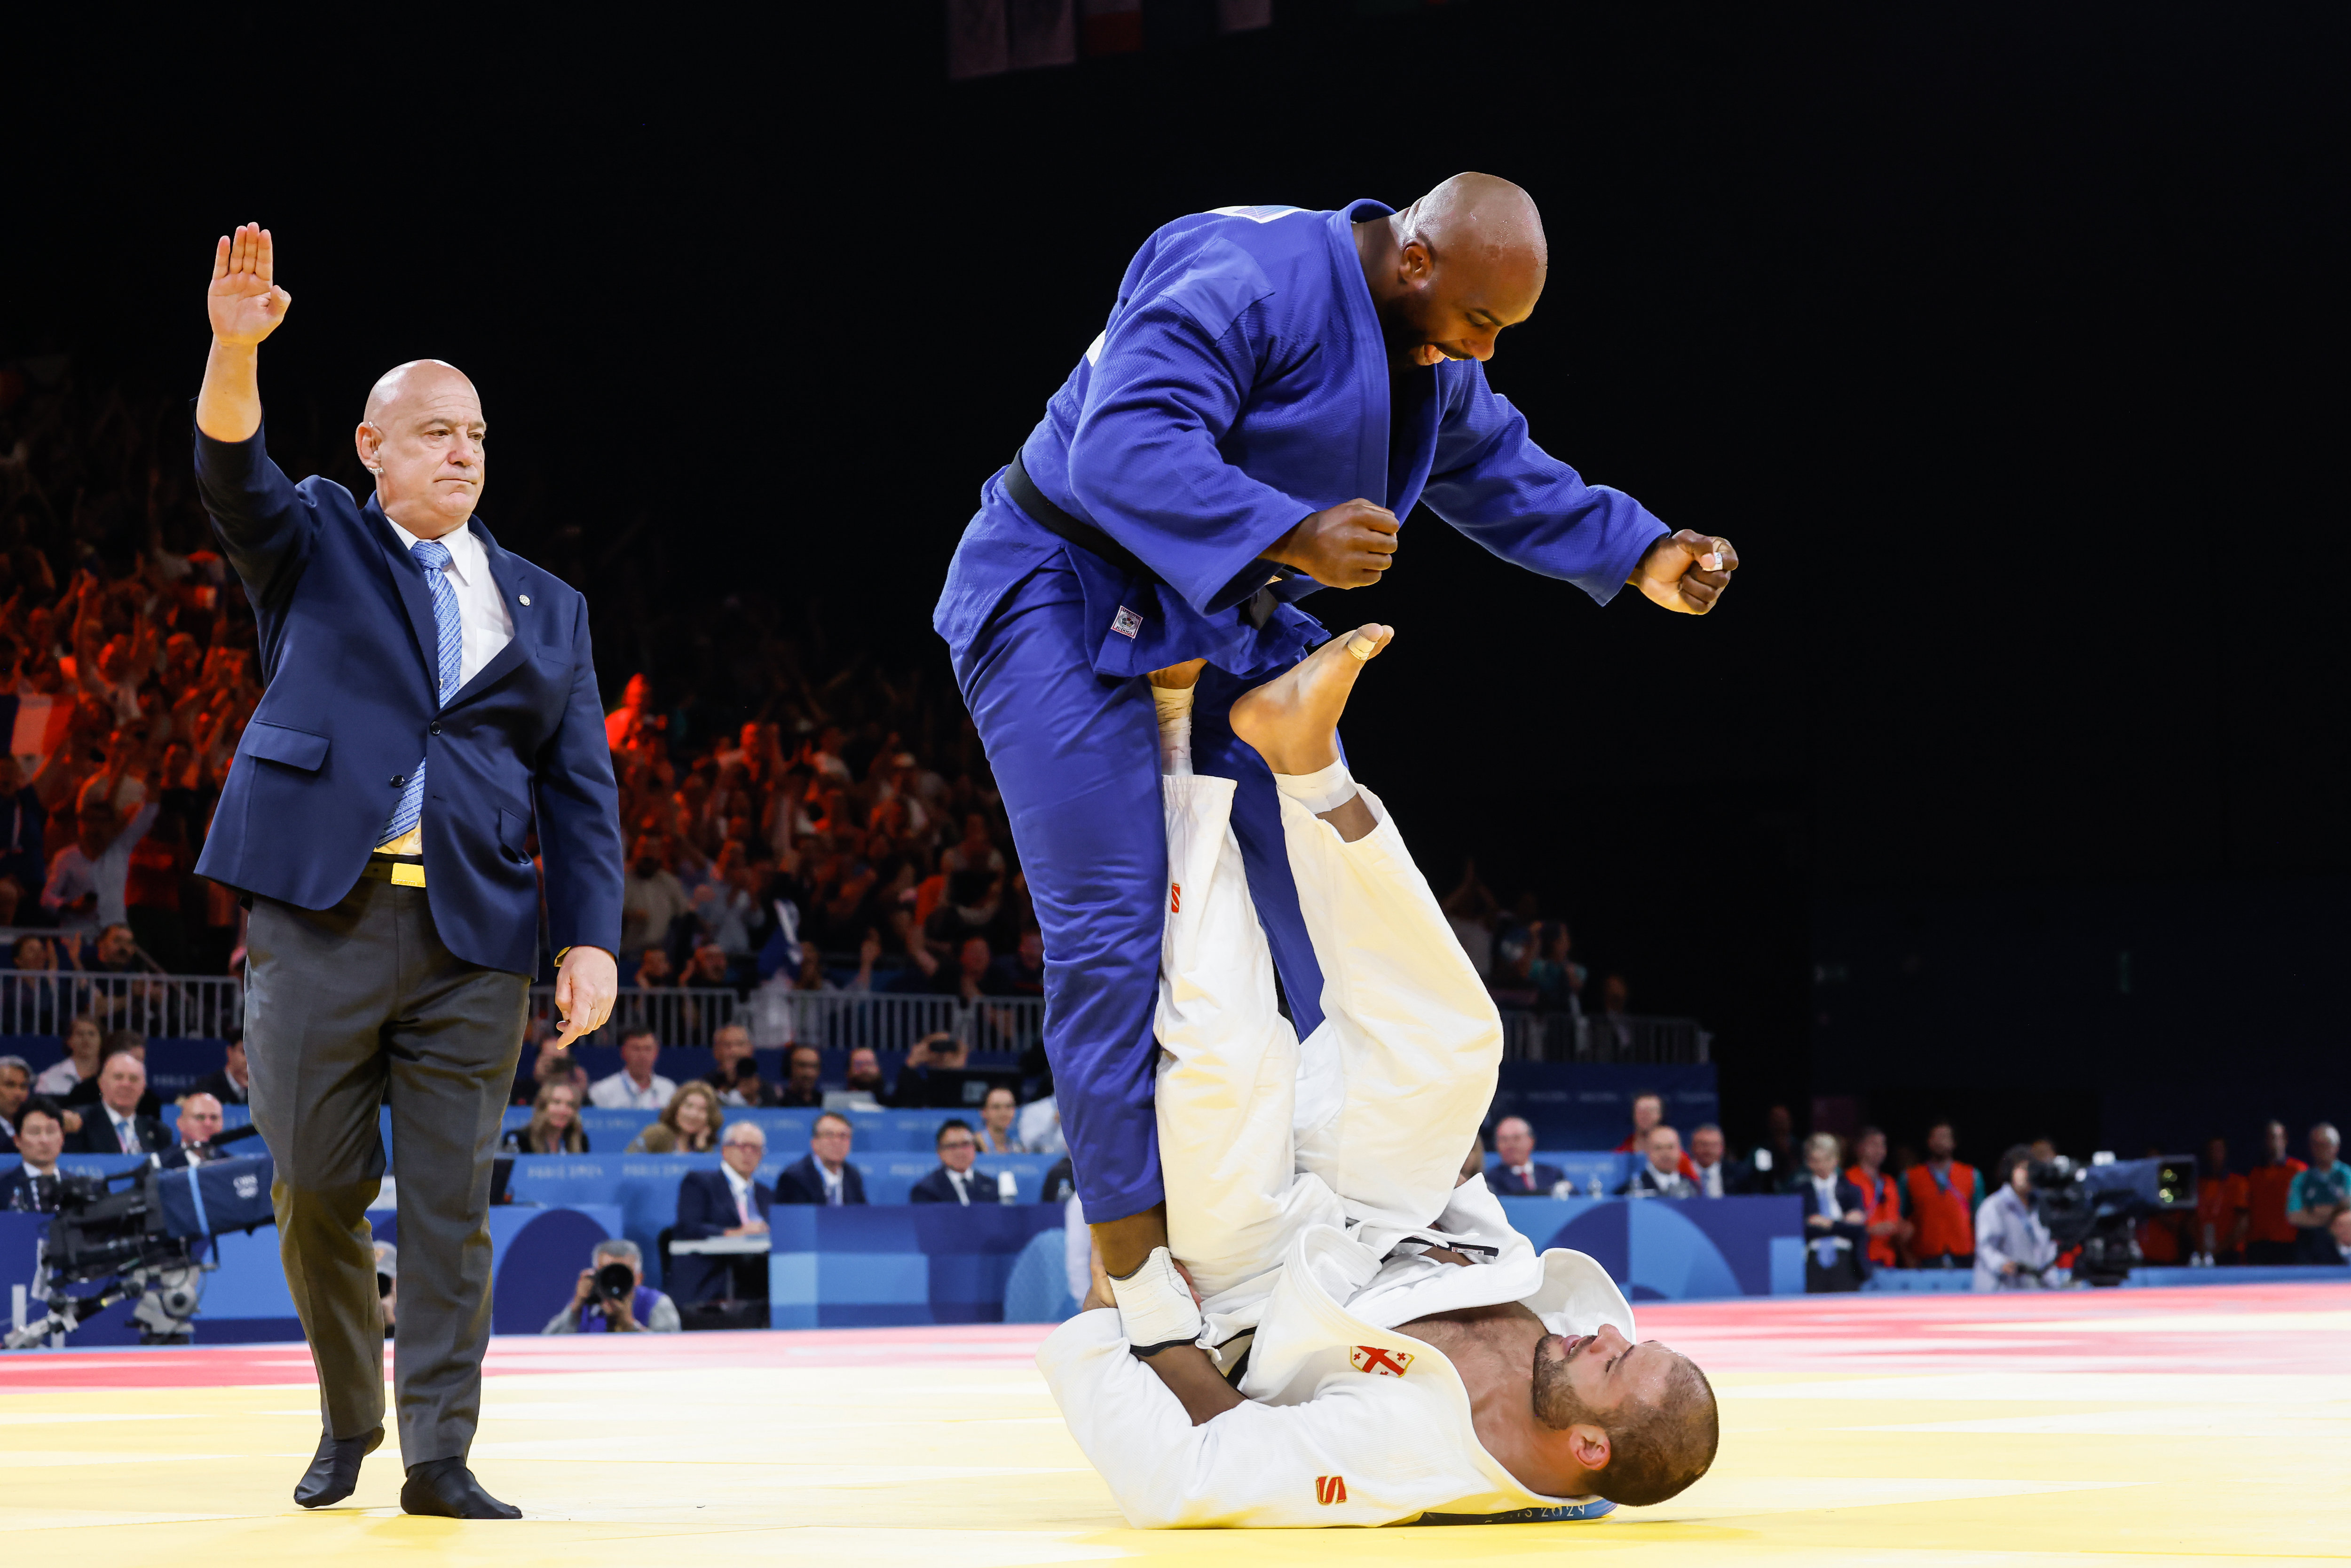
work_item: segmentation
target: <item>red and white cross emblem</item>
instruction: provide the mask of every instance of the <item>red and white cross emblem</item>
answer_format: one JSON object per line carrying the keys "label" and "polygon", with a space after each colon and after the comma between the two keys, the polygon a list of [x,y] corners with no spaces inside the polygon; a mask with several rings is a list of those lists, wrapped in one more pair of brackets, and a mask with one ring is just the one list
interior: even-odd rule
{"label": "red and white cross emblem", "polygon": [[1377,1375],[1404,1377],[1414,1358],[1410,1353],[1370,1345],[1351,1346],[1350,1359],[1353,1369]]}

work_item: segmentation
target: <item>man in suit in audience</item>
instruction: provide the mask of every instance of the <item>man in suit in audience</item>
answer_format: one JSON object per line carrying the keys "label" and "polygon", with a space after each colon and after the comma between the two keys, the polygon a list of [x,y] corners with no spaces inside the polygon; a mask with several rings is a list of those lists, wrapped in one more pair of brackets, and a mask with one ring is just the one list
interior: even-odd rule
{"label": "man in suit in audience", "polygon": [[1754,1191],[1754,1172],[1747,1163],[1728,1156],[1725,1136],[1719,1125],[1708,1122],[1695,1129],[1689,1140],[1686,1168],[1696,1173],[1692,1178],[1700,1197],[1714,1197],[1745,1195]]}
{"label": "man in suit in audience", "polygon": [[818,1117],[810,1132],[810,1154],[782,1171],[778,1183],[778,1200],[782,1203],[834,1206],[866,1204],[861,1171],[849,1162],[852,1129],[847,1118],[829,1113]]}
{"label": "man in suit in audience", "polygon": [[1489,1188],[1500,1197],[1549,1197],[1556,1185],[1565,1177],[1559,1166],[1534,1161],[1535,1141],[1530,1125],[1523,1118],[1513,1116],[1504,1118],[1495,1128],[1495,1147],[1500,1165],[1486,1176]]}
{"label": "man in suit in audience", "polygon": [[158,1117],[141,1113],[141,1103],[147,1092],[146,1072],[138,1054],[128,1049],[116,1049],[122,1031],[109,1040],[110,1053],[98,1075],[98,1103],[84,1112],[82,1127],[71,1139],[66,1152],[89,1155],[159,1154],[171,1146]]}
{"label": "man in suit in audience", "polygon": [[22,1057],[0,1055],[0,1153],[13,1152],[16,1114],[30,1097],[33,1074],[29,1065]]}
{"label": "man in suit in audience", "polygon": [[249,1104],[250,1081],[245,1045],[240,1027],[233,1033],[227,1043],[224,1067],[200,1081],[196,1086],[197,1091],[213,1095],[223,1106]]}
{"label": "man in suit in audience", "polygon": [[[101,1046],[98,1072],[74,1085],[60,1097],[60,1103],[69,1115],[99,1103],[100,1083],[106,1063],[119,1054],[129,1053],[140,1063],[143,1079],[146,1045],[145,1037],[134,1030],[117,1030],[106,1033]],[[151,1090],[142,1089],[136,1113],[141,1116],[160,1119],[162,1107],[161,1098]]]}
{"label": "man in suit in audience", "polygon": [[1814,1293],[1858,1291],[1869,1273],[1866,1195],[1838,1170],[1839,1145],[1834,1134],[1813,1134],[1803,1145],[1805,1173],[1792,1190],[1805,1202],[1806,1291]]}
{"label": "man in suit in audience", "polygon": [[167,1170],[232,1157],[233,1149],[214,1150],[209,1142],[224,1129],[224,1110],[216,1098],[207,1092],[193,1092],[178,1100],[179,1116],[174,1129],[178,1144],[163,1154],[159,1165]]}
{"label": "man in suit in audience", "polygon": [[[755,1124],[737,1122],[726,1127],[721,1145],[722,1169],[689,1172],[680,1183],[674,1238],[676,1241],[765,1234],[776,1192],[755,1179],[766,1153],[765,1133]],[[679,1302],[695,1302],[724,1296],[731,1278],[731,1265],[726,1258],[689,1255],[674,1259],[669,1294]]]}
{"label": "man in suit in audience", "polygon": [[1684,1158],[1677,1129],[1660,1124],[1648,1130],[1645,1160],[1617,1192],[1621,1197],[1687,1199],[1700,1196],[1698,1186],[1681,1169]]}
{"label": "man in suit in audience", "polygon": [[58,1181],[56,1162],[66,1142],[60,1111],[52,1101],[44,1097],[28,1100],[18,1111],[16,1149],[23,1160],[19,1166],[0,1176],[0,1211],[43,1213],[57,1211]]}
{"label": "man in suit in audience", "polygon": [[941,1125],[935,1143],[941,1166],[914,1185],[910,1193],[911,1203],[948,1203],[968,1207],[975,1202],[997,1202],[996,1184],[974,1168],[977,1151],[977,1135],[968,1124],[960,1119],[949,1119]]}

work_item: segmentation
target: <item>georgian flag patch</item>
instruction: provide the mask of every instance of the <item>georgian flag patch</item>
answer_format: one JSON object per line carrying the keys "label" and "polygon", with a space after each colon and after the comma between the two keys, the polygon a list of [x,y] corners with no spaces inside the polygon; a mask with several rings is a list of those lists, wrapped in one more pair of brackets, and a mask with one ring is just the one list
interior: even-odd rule
{"label": "georgian flag patch", "polygon": [[1118,634],[1133,639],[1138,635],[1143,624],[1143,616],[1129,608],[1122,606],[1118,609],[1112,624],[1112,630]]}
{"label": "georgian flag patch", "polygon": [[1412,1354],[1377,1346],[1357,1345],[1350,1348],[1350,1361],[1355,1370],[1383,1376],[1404,1377],[1414,1358]]}

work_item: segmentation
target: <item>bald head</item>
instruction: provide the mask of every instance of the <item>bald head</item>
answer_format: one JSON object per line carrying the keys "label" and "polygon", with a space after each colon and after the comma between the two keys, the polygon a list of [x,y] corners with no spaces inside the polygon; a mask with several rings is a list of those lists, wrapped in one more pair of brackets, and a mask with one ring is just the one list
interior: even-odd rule
{"label": "bald head", "polygon": [[1548,244],[1534,201],[1521,187],[1497,176],[1466,172],[1444,181],[1401,214],[1403,238],[1419,238],[1448,256],[1475,257],[1489,266],[1548,267]]}
{"label": "bald head", "polygon": [[437,538],[465,525],[477,503],[486,476],[486,426],[478,393],[470,380],[455,367],[438,360],[418,360],[388,371],[371,389],[355,442],[361,463],[376,476],[376,498],[386,517],[420,538]]}
{"label": "bald head", "polygon": [[1433,365],[1443,360],[1485,360],[1491,357],[1499,331],[1531,316],[1547,276],[1548,246],[1537,208],[1527,193],[1506,179],[1467,172],[1444,182],[1400,213],[1355,225],[1358,251],[1392,359],[1406,364]]}
{"label": "bald head", "polygon": [[441,361],[427,359],[409,361],[388,370],[371,388],[367,397],[363,419],[380,424],[419,400],[462,399],[477,417],[480,412],[479,397],[470,380],[455,367]]}

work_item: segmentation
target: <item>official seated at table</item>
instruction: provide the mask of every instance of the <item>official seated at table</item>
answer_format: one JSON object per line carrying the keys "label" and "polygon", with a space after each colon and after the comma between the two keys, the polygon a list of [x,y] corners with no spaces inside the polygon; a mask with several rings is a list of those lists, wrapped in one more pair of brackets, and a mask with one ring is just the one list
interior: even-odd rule
{"label": "official seated at table", "polygon": [[1530,1124],[1521,1117],[1505,1117],[1495,1128],[1495,1148],[1500,1164],[1486,1176],[1490,1189],[1500,1197],[1550,1197],[1555,1186],[1566,1178],[1561,1167],[1534,1160],[1535,1140]]}
{"label": "official seated at table", "polygon": [[1719,1125],[1709,1123],[1699,1125],[1691,1134],[1684,1171],[1690,1175],[1698,1197],[1714,1197],[1748,1195],[1757,1190],[1755,1173],[1748,1163],[1728,1155],[1724,1134]]}
{"label": "official seated at table", "polygon": [[777,1198],[781,1203],[831,1206],[864,1205],[867,1201],[861,1172],[849,1162],[852,1128],[846,1118],[828,1112],[816,1119],[810,1133],[810,1154],[783,1170],[778,1178]]}
{"label": "official seated at table", "polygon": [[914,1185],[908,1197],[911,1203],[949,1203],[968,1207],[976,1202],[991,1203],[998,1201],[995,1181],[974,1168],[978,1148],[976,1135],[969,1124],[960,1119],[949,1119],[940,1126],[935,1142],[940,1166]]}
{"label": "official seated at table", "polygon": [[583,1154],[590,1151],[590,1140],[579,1119],[581,1096],[576,1084],[559,1078],[541,1083],[534,1099],[532,1118],[527,1127],[508,1130],[501,1139],[500,1149],[514,1154]]}
{"label": "official seated at table", "polygon": [[146,1037],[133,1030],[115,1030],[103,1038],[98,1072],[78,1083],[60,1098],[60,1103],[69,1115],[78,1110],[87,1115],[89,1108],[101,1102],[105,1064],[118,1056],[127,1054],[138,1061],[142,1087],[136,1109],[139,1116],[161,1120],[162,1100],[146,1083]]}
{"label": "official seated at table", "polygon": [[[677,1241],[766,1235],[776,1192],[755,1179],[766,1154],[765,1133],[754,1123],[738,1123],[726,1128],[721,1146],[722,1167],[718,1170],[688,1172],[680,1182],[673,1240]],[[672,1253],[670,1291],[680,1302],[690,1303],[726,1297],[733,1271],[728,1257]]]}
{"label": "official seated at table", "polygon": [[54,1213],[57,1208],[58,1179],[56,1162],[66,1143],[60,1109],[47,1097],[34,1097],[18,1108],[16,1146],[22,1164],[0,1176],[0,1211]]}
{"label": "official seated at table", "polygon": [[224,1128],[224,1111],[217,1098],[199,1090],[182,1096],[176,1103],[180,1111],[174,1129],[178,1144],[162,1155],[159,1164],[162,1168],[172,1169],[233,1157],[234,1148],[214,1149],[210,1143]]}
{"label": "official seated at table", "polygon": [[636,1136],[627,1146],[624,1153],[667,1154],[701,1154],[716,1150],[724,1126],[724,1112],[716,1092],[705,1082],[698,1079],[681,1084],[658,1119]]}
{"label": "official seated at table", "polygon": [[1688,1199],[1700,1196],[1697,1185],[1683,1170],[1684,1156],[1677,1129],[1660,1124],[1648,1131],[1644,1160],[1625,1184],[1616,1188],[1617,1196],[1643,1198],[1649,1197]]}
{"label": "official seated at table", "polygon": [[83,1110],[81,1128],[70,1137],[65,1152],[91,1155],[157,1153],[170,1146],[158,1117],[141,1113],[141,1106],[147,1094],[147,1077],[140,1054],[120,1044],[121,1030],[108,1040],[109,1053],[97,1076],[98,1101]]}
{"label": "official seated at table", "polygon": [[16,1113],[32,1094],[33,1073],[28,1062],[22,1056],[0,1055],[0,1153],[13,1152]]}

